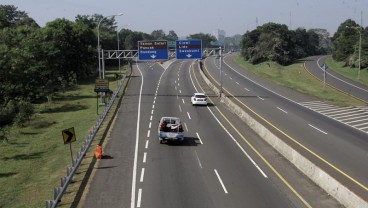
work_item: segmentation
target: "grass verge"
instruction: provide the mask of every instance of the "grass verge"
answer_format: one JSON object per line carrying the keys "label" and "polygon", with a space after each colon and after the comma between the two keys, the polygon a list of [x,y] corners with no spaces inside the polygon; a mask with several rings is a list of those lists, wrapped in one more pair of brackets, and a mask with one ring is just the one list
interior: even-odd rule
{"label": "grass verge", "polygon": [[368,70],[366,69],[361,69],[360,72],[359,76],[359,80],[357,79],[358,77],[358,68],[346,67],[344,62],[338,62],[333,60],[331,56],[329,56],[326,60],[326,64],[330,67],[327,69],[333,70],[338,73],[352,80],[357,81],[363,84],[368,86]]}
{"label": "grass verge", "polygon": [[325,88],[323,83],[313,77],[304,69],[303,64],[303,59],[300,63],[296,63],[288,66],[282,66],[274,62],[265,62],[260,64],[254,65],[244,60],[241,56],[235,57],[235,62],[242,66],[244,68],[262,77],[272,81],[277,84],[296,90],[302,93],[307,94],[336,105],[343,106],[358,106],[365,105],[360,101],[355,99],[327,86],[327,84]]}
{"label": "grass verge", "polygon": [[[61,130],[71,127],[74,127],[77,138],[76,142],[72,143],[72,149],[75,159],[77,153],[90,132],[92,126],[94,126],[99,116],[96,111],[97,101],[93,83],[79,85],[73,90],[62,93],[55,97],[51,105],[43,104],[36,106],[38,112],[26,127],[11,127],[8,137],[9,143],[0,143],[0,152],[2,153],[0,157],[0,207],[27,207],[31,208],[36,207],[45,207],[45,201],[53,198],[53,188],[60,185],[60,180],[61,176],[65,176],[67,167],[71,165],[70,145],[64,145]],[[115,90],[117,86],[117,82],[113,74],[106,73],[106,78],[110,79],[110,89]],[[101,107],[99,111],[101,114],[103,110]],[[90,150],[94,151],[92,146]]]}

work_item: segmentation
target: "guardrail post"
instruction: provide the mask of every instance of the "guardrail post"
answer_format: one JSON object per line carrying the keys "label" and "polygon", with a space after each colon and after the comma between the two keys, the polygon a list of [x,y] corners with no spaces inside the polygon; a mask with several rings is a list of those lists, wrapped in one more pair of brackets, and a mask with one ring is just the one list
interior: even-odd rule
{"label": "guardrail post", "polygon": [[67,176],[71,176],[70,175],[72,171],[72,167],[68,167],[67,170]]}
{"label": "guardrail post", "polygon": [[54,200],[56,200],[61,190],[61,187],[54,187]]}
{"label": "guardrail post", "polygon": [[46,203],[46,208],[52,208],[54,204],[54,201],[52,200],[47,200]]}
{"label": "guardrail post", "polygon": [[67,180],[67,177],[63,176],[62,178],[61,176],[61,186],[62,188],[65,184]]}

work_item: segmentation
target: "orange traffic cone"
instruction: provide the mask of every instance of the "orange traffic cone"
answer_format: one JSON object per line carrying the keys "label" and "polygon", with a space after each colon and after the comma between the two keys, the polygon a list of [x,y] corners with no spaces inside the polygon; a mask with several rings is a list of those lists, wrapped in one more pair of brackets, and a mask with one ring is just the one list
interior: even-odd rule
{"label": "orange traffic cone", "polygon": [[95,154],[95,158],[98,159],[102,159],[102,147],[100,145],[96,145]]}

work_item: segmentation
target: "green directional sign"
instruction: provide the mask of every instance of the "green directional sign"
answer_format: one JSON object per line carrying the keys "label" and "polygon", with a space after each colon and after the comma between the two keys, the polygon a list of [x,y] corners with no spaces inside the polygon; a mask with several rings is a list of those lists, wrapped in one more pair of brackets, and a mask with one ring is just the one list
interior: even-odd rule
{"label": "green directional sign", "polygon": [[175,48],[176,46],[176,41],[168,41],[168,47],[171,48]]}

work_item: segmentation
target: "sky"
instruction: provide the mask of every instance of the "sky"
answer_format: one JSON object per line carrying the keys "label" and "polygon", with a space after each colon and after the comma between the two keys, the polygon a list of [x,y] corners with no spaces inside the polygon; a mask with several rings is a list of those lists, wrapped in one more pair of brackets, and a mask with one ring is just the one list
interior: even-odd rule
{"label": "sky", "polygon": [[271,22],[287,25],[292,30],[301,27],[307,29],[318,28],[327,29],[331,36],[337,31],[338,26],[346,20],[351,19],[365,27],[368,25],[368,0],[224,0],[220,1],[210,0],[185,0],[181,1],[175,0],[0,0],[0,5],[15,5],[20,11],[24,11],[42,27],[48,22],[55,20],[57,18],[65,18],[74,21],[77,15],[87,15],[100,14],[107,16],[121,13],[125,14],[115,18],[118,28],[126,27],[131,30],[143,32],[150,34],[152,31],[162,29],[166,34],[171,30],[175,31],[179,37],[183,37],[200,32],[212,34],[219,29],[225,30],[227,36],[232,36],[238,34],[243,35],[246,31],[250,31],[266,23]]}

